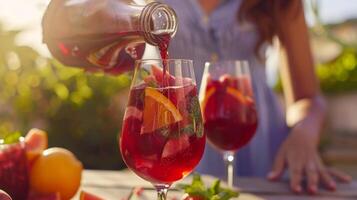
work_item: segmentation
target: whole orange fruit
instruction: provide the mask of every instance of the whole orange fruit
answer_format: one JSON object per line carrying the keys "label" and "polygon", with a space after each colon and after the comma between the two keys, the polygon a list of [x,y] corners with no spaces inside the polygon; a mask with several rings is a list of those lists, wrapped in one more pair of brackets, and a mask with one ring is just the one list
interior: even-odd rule
{"label": "whole orange fruit", "polygon": [[45,194],[54,193],[59,192],[62,200],[68,200],[75,195],[79,187],[80,187],[81,175],[83,167],[80,161],[78,161],[74,154],[67,150],[62,148],[49,148],[42,153],[35,161],[30,172],[30,185],[31,189],[38,193]]}

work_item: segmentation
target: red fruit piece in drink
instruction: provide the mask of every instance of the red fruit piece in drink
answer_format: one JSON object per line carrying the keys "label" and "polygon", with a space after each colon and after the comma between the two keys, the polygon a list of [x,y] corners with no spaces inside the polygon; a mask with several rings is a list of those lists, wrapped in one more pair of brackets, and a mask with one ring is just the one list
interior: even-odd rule
{"label": "red fruit piece in drink", "polygon": [[177,138],[172,138],[167,141],[163,149],[162,156],[160,157],[165,158],[167,158],[172,157],[173,159],[175,155],[188,148],[190,144],[189,141],[189,136],[186,134],[184,134]]}
{"label": "red fruit piece in drink", "polygon": [[252,87],[250,83],[250,79],[248,76],[244,75],[243,75],[236,77],[230,76],[232,75],[224,74],[226,75],[222,75],[219,80],[221,82],[223,87],[231,87],[236,89],[242,92],[245,96],[249,96],[251,97],[253,96],[253,92]]}
{"label": "red fruit piece in drink", "polygon": [[[156,80],[159,84],[159,85],[163,85],[163,69],[157,66],[153,65],[152,66],[151,71],[152,69],[152,74],[153,74]],[[175,82],[175,77],[170,74],[169,73],[167,70],[165,76],[166,80],[168,80],[169,85],[173,85]]]}
{"label": "red fruit piece in drink", "polygon": [[126,109],[124,117],[124,120],[131,117],[135,118],[139,120],[141,120],[143,115],[143,112],[137,108],[132,106],[128,106]]}

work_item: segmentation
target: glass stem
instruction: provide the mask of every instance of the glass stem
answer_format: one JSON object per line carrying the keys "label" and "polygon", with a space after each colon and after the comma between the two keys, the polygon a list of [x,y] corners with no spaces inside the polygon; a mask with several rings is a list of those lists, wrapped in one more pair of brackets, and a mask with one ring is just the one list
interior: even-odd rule
{"label": "glass stem", "polygon": [[224,152],[224,160],[226,164],[227,168],[227,181],[228,187],[233,188],[234,170],[234,161],[235,157],[234,156],[234,152],[228,151],[226,152]]}
{"label": "glass stem", "polygon": [[157,191],[158,197],[157,199],[160,200],[166,200],[168,188],[169,188],[169,185],[162,184],[159,184],[155,185],[155,187]]}

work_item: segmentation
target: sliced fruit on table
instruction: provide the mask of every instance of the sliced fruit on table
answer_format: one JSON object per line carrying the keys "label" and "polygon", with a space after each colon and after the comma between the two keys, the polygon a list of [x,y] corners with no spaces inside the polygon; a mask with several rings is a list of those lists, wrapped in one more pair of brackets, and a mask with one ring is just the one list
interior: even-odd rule
{"label": "sliced fruit on table", "polygon": [[12,199],[9,194],[8,194],[4,191],[0,189],[0,200],[12,200]]}
{"label": "sliced fruit on table", "polygon": [[81,162],[77,160],[73,153],[65,149],[61,148],[49,148],[43,152],[35,161],[30,171],[30,186],[33,191],[42,194],[56,193],[57,191],[61,196],[61,200],[67,200],[73,197],[76,193],[80,185],[82,171],[83,167]]}
{"label": "sliced fruit on table", "polygon": [[27,134],[25,137],[26,151],[27,158],[30,164],[36,157],[38,157],[48,146],[48,139],[47,134],[45,131],[38,129],[31,129]]}
{"label": "sliced fruit on table", "polygon": [[141,134],[150,133],[156,130],[171,124],[181,121],[183,118],[181,114],[174,104],[165,96],[157,90],[153,88],[145,88],[145,94],[143,116],[143,125],[142,129]]}
{"label": "sliced fruit on table", "polygon": [[80,196],[80,200],[104,200],[104,199],[98,196],[85,191],[81,191]]}
{"label": "sliced fruit on table", "polygon": [[33,192],[30,192],[29,196],[27,200],[61,200],[61,198],[60,193],[56,192],[56,193],[45,194],[41,194]]}

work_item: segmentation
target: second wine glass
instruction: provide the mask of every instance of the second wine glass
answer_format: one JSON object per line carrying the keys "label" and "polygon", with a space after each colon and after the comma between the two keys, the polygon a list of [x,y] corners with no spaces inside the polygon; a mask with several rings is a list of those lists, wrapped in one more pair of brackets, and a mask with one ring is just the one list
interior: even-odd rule
{"label": "second wine glass", "polygon": [[224,160],[227,166],[227,181],[229,186],[233,188],[234,166],[234,155],[236,151],[248,143],[255,134],[258,122],[257,114],[249,69],[248,62],[244,61],[221,61],[213,63],[206,63],[202,82],[200,90],[200,98],[201,106],[204,118],[204,126],[205,132],[210,143],[219,150],[223,152]]}

